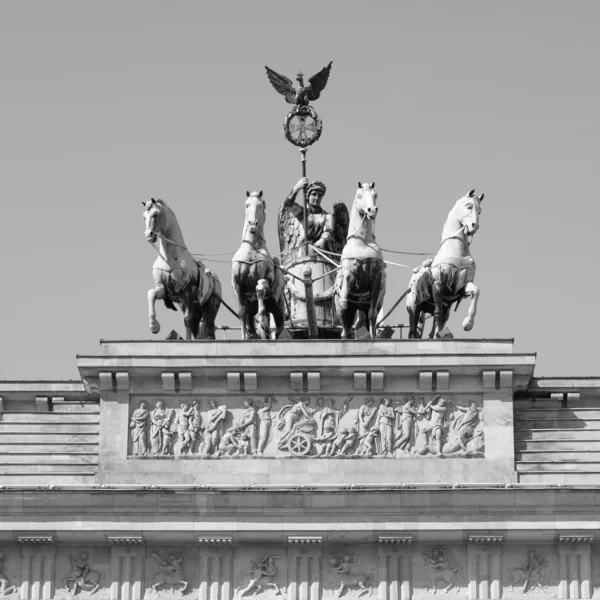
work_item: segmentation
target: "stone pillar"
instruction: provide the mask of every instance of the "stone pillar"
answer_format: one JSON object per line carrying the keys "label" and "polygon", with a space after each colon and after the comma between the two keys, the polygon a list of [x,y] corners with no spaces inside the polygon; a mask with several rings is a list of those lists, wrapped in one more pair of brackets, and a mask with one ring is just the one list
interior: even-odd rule
{"label": "stone pillar", "polygon": [[299,546],[291,545],[288,549],[288,600],[320,600],[322,583],[321,581],[322,561],[322,547],[317,545],[313,546]]}
{"label": "stone pillar", "polygon": [[468,600],[495,600],[501,598],[502,589],[501,582],[501,543],[503,538],[499,536],[469,536],[468,550],[467,554],[468,558],[467,572],[468,578]]}
{"label": "stone pillar", "polygon": [[514,447],[513,406],[513,371],[484,371],[482,376],[483,392],[483,417],[485,440],[485,459],[501,460],[505,463],[507,470],[514,471],[514,462],[515,458]]}
{"label": "stone pillar", "polygon": [[559,538],[558,552],[559,560],[559,572],[560,580],[558,594],[560,600],[587,600],[591,598],[592,591],[591,572],[591,537],[573,536],[561,536]]}
{"label": "stone pillar", "polygon": [[54,597],[55,561],[56,547],[53,545],[48,546],[22,545],[20,600],[49,600]]}
{"label": "stone pillar", "polygon": [[391,544],[380,545],[378,549],[378,575],[379,581],[378,596],[378,600],[410,600],[412,593],[412,574],[411,569],[412,553],[411,544]]}
{"label": "stone pillar", "polygon": [[129,441],[129,399],[130,395],[129,388],[129,375],[125,372],[103,372],[99,374],[101,399],[100,411],[101,409],[99,444],[99,460],[101,464],[117,459],[126,459]]}
{"label": "stone pillar", "polygon": [[204,547],[200,549],[200,577],[199,600],[232,600],[234,594],[233,565],[234,551],[232,547]]}
{"label": "stone pillar", "polygon": [[110,582],[110,600],[141,600],[144,595],[144,571],[146,550],[144,546],[134,545],[117,545],[111,547]]}

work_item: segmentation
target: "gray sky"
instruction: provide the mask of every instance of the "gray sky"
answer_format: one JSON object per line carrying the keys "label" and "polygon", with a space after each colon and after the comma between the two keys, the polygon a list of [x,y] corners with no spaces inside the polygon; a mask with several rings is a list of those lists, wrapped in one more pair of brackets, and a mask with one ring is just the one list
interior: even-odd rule
{"label": "gray sky", "polygon": [[[99,339],[150,339],[146,303],[155,251],[144,239],[141,202],[152,196],[164,198],[175,209],[190,252],[227,254],[210,263],[223,283],[225,301],[236,306],[230,284],[230,258],[239,246],[246,189],[263,189],[268,205],[267,238],[272,253],[278,252],[276,217],[278,206],[301,174],[298,151],[283,138],[281,124],[289,108],[266,80],[265,64],[291,78],[301,69],[310,76],[333,59],[330,82],[315,106],[325,125],[322,140],[308,151],[308,176],[327,182],[326,208],[339,199],[351,204],[358,180],[375,181],[379,192],[377,238],[383,248],[436,253],[444,220],[455,201],[472,187],[485,194],[479,232],[472,244],[481,296],[475,330],[465,335],[460,326],[467,302],[448,323],[455,335],[475,338],[515,337],[517,351],[538,352],[537,375],[600,375],[594,349],[600,330],[590,310],[599,303],[600,279],[596,273],[599,170],[598,72],[600,64],[599,3],[591,1],[447,2],[122,2],[6,2],[0,3],[2,220],[4,272],[0,302],[0,379],[76,379],[75,354],[96,354]],[[386,308],[391,306],[407,286],[411,270],[389,266]],[[159,305],[160,340],[173,328],[184,332],[180,316]],[[388,322],[408,322],[403,303]],[[389,255],[387,259],[408,264],[420,262],[416,257]],[[234,319],[222,308],[217,323],[235,326]]]}

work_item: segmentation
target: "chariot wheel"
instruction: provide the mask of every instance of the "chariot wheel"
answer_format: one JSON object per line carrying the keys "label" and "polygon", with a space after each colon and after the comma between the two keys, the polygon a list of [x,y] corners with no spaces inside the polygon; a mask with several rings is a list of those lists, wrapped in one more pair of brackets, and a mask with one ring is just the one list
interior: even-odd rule
{"label": "chariot wheel", "polygon": [[297,432],[291,436],[288,444],[288,448],[291,454],[295,456],[306,456],[310,451],[312,446],[312,442],[310,436],[301,432]]}

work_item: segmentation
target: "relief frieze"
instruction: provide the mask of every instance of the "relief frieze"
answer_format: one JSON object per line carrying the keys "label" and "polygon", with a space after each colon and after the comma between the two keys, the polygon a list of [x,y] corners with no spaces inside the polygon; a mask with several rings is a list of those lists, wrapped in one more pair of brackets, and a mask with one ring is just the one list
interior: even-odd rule
{"label": "relief frieze", "polygon": [[355,396],[334,397],[301,395],[283,397],[269,396],[240,398],[185,398],[177,404],[173,399],[133,399],[131,408],[129,456],[139,458],[178,457],[212,459],[238,459],[278,457],[317,459],[340,458],[417,458],[422,457],[483,458],[485,449],[482,409],[477,399],[458,399],[451,395],[393,397]]}

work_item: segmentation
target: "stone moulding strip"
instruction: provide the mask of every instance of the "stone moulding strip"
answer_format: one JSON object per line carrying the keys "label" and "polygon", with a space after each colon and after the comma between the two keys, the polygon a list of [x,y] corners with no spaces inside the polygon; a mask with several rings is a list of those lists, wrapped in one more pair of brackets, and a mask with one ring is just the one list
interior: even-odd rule
{"label": "stone moulding strip", "polygon": [[287,543],[290,545],[319,545],[323,543],[323,536],[310,536],[292,535],[287,537]]}
{"label": "stone moulding strip", "polygon": [[144,544],[144,540],[142,536],[137,536],[133,535],[131,536],[127,536],[109,535],[108,540],[109,544],[115,546],[139,546]]}
{"label": "stone moulding strip", "polygon": [[558,543],[577,544],[591,544],[594,540],[594,535],[592,534],[579,535],[565,534],[558,534]]}
{"label": "stone moulding strip", "polygon": [[406,545],[412,543],[413,539],[413,535],[378,535],[378,543],[383,545],[402,544]]}
{"label": "stone moulding strip", "polygon": [[198,539],[198,543],[202,545],[218,545],[225,546],[233,544],[233,537],[231,536],[208,537],[200,536]]}
{"label": "stone moulding strip", "polygon": [[468,534],[468,542],[474,544],[494,544],[503,543],[504,539],[504,534],[495,534],[477,533],[474,534]]}
{"label": "stone moulding strip", "polygon": [[30,535],[29,533],[25,535],[17,535],[17,543],[21,545],[50,545],[54,543],[55,539],[53,535],[37,534]]}

